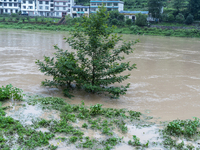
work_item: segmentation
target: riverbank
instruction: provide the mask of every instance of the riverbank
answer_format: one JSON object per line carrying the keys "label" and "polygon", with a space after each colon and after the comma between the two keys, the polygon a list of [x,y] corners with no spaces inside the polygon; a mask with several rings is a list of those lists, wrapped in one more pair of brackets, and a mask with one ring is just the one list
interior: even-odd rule
{"label": "riverbank", "polygon": [[3,101],[3,107],[0,106],[0,121],[1,123],[0,128],[1,132],[0,137],[0,146],[2,150],[17,149],[46,149],[50,150],[63,149],[72,149],[76,150],[81,149],[105,149],[103,150],[120,149],[125,148],[126,150],[137,149],[178,149],[176,150],[185,149],[191,150],[195,148],[197,149],[200,147],[199,140],[200,142],[200,137],[198,128],[200,127],[199,119],[195,118],[192,120],[176,120],[169,122],[163,122],[156,124],[153,117],[144,115],[139,112],[132,110],[108,108],[104,108],[101,104],[92,105],[89,107],[85,106],[84,101],[76,105],[69,104],[66,99],[55,97],[46,97],[35,95],[25,95],[24,98],[19,101],[13,100],[12,99]]}
{"label": "riverbank", "polygon": [[[140,35],[144,35],[163,36],[184,37],[200,37],[200,32],[199,28],[180,28],[176,27],[176,28],[164,26],[155,26],[155,25],[151,27],[139,27],[135,25],[128,27],[117,27],[114,31],[114,33],[129,34]],[[19,22],[0,22],[0,28],[11,29],[16,29],[35,30],[43,30],[62,31],[71,31],[75,30],[74,26],[61,25],[57,25],[49,23],[45,24],[34,23],[30,23],[26,22],[27,23]]]}

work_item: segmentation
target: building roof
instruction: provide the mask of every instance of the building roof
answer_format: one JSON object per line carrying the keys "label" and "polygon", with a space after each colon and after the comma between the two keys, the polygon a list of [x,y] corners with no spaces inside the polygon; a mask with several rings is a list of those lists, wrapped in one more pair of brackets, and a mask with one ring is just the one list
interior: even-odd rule
{"label": "building roof", "polygon": [[121,11],[118,13],[129,14],[139,14],[137,13],[147,14],[150,12],[148,11]]}
{"label": "building roof", "polygon": [[71,7],[73,8],[89,8],[89,6],[76,5],[74,6]]}

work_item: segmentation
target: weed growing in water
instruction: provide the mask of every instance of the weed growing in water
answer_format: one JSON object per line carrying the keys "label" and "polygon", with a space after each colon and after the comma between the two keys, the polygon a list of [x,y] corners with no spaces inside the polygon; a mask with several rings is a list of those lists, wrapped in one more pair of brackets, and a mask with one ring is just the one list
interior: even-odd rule
{"label": "weed growing in water", "polygon": [[88,128],[88,126],[85,122],[82,126],[84,128]]}
{"label": "weed growing in water", "polygon": [[198,118],[194,118],[194,121],[190,120],[175,120],[171,122],[169,122],[169,123],[165,129],[164,132],[169,135],[178,136],[184,135],[182,136],[186,137],[190,137],[197,133],[197,127],[199,127],[200,125],[199,120]]}
{"label": "weed growing in water", "polygon": [[0,87],[0,101],[3,101],[4,100],[13,98],[15,100],[23,100],[23,96],[25,95],[21,93],[23,92],[21,89],[14,87],[10,84],[8,86],[7,84],[4,88],[4,86]]}

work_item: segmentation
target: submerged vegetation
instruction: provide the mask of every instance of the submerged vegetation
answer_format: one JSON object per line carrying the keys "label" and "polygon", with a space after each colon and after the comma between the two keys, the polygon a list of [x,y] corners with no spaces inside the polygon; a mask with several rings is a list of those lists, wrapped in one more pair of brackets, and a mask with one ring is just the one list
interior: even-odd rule
{"label": "submerged vegetation", "polygon": [[[138,149],[155,148],[162,148],[182,150],[183,149],[198,149],[198,144],[193,144],[200,139],[199,130],[200,123],[198,118],[194,118],[194,120],[176,120],[169,122],[161,123],[158,137],[154,137],[158,140],[151,138],[145,142],[136,135],[137,132],[130,132],[128,126],[139,128],[137,129],[149,128],[156,123],[151,122],[152,117],[148,117],[138,112],[132,110],[105,108],[100,104],[92,105],[90,107],[86,106],[83,101],[77,105],[68,104],[64,99],[56,97],[52,97],[30,96],[24,95],[23,106],[21,104],[21,109],[25,109],[31,106],[40,108],[44,112],[48,110],[52,112],[54,110],[59,112],[60,119],[30,118],[32,122],[28,124],[19,120],[15,120],[10,116],[6,116],[6,112],[10,112],[11,107],[4,107],[0,106],[0,147],[2,150],[17,149],[28,149],[32,150],[40,148],[44,149],[55,150],[61,146],[67,147],[75,145],[77,149],[103,149],[107,150],[116,148],[114,146],[127,145]],[[97,138],[94,136],[88,135],[88,132],[98,133],[102,138]],[[145,130],[141,130],[143,134],[148,136],[148,133],[145,133]],[[132,139],[127,137],[132,133]],[[189,140],[192,142],[188,144]]]}

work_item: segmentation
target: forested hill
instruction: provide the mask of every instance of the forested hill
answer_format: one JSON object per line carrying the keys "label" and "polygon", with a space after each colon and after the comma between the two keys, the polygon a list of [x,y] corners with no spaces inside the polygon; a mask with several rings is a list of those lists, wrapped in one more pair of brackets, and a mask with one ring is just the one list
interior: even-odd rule
{"label": "forested hill", "polygon": [[[122,0],[120,1],[124,1],[124,10],[148,10],[148,0]],[[163,6],[169,9],[173,9],[174,2],[176,1],[180,1],[180,0],[167,0],[163,0]],[[90,1],[91,0],[76,0],[76,3],[79,5],[89,5]],[[185,4],[183,5],[187,6],[189,0],[182,0],[181,1],[184,1]]]}
{"label": "forested hill", "polygon": [[[163,11],[164,9],[163,15],[167,15],[167,16],[171,15],[172,17],[170,20],[175,20],[173,19],[173,15],[175,17],[179,14],[184,16],[186,18],[190,13],[194,18],[196,20],[200,20],[200,0],[120,0],[123,1],[124,1],[124,10],[127,11],[146,11],[150,8],[148,8],[148,3],[151,5],[151,10],[154,9],[153,6],[154,8],[154,5],[156,10],[158,6],[159,5],[164,7]],[[90,4],[90,0],[75,0],[77,5],[88,5]],[[150,12],[154,14],[156,12]],[[150,4],[149,2],[150,1]]]}

